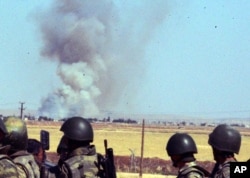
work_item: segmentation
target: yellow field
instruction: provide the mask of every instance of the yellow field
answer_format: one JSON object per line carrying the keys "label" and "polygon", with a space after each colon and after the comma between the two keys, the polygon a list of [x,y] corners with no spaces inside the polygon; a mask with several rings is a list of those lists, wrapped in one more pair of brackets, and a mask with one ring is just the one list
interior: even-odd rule
{"label": "yellow field", "polygon": [[[169,138],[173,133],[178,132],[186,132],[190,134],[194,139],[197,145],[198,149],[198,154],[195,155],[198,161],[213,161],[213,158],[211,148],[207,143],[208,138],[208,134],[212,131],[213,128],[203,127],[204,128],[187,127],[183,128],[158,126],[156,127],[145,127],[144,144],[144,157],[156,157],[164,159],[169,160],[165,150],[166,143]],[[127,156],[131,155],[131,151],[129,149],[133,150],[136,156],[141,156],[141,125],[134,126],[123,124],[124,125],[118,124],[117,125],[111,124],[103,124],[93,123],[94,133],[94,140],[93,144],[95,144],[98,152],[104,154],[104,149],[103,140],[106,139],[108,140],[108,146],[114,148],[114,155],[123,155]],[[27,123],[29,137],[39,139],[40,137],[40,130],[42,129],[46,130],[50,132],[50,152],[55,152],[60,139],[62,135],[62,131],[59,131],[60,127],[60,123],[56,124],[52,122],[52,123],[47,122],[42,125],[39,125]],[[242,135],[242,143],[241,147],[240,154],[235,157],[240,161],[245,161],[250,158],[250,129],[242,129],[240,131]]]}
{"label": "yellow field", "polygon": [[[162,126],[152,127],[145,126],[144,145],[144,158],[147,157],[151,158],[156,157],[164,159],[169,160],[165,150],[166,143],[172,134],[176,132],[185,132],[190,134],[194,139],[197,145],[198,149],[198,154],[195,155],[198,161],[213,161],[213,158],[211,148],[207,143],[208,139],[208,135],[212,130],[214,128],[204,127],[201,128],[191,127],[180,128],[176,127],[164,127]],[[132,152],[128,149],[130,149],[134,151],[135,156],[141,156],[141,131],[142,129],[140,125],[132,125],[120,124],[116,125],[112,124],[100,124],[96,123],[92,124],[94,131],[94,140],[93,144],[95,144],[98,152],[104,154],[104,147],[103,140],[106,139],[108,140],[108,146],[114,148],[114,155],[130,156]],[[45,122],[39,125],[32,123],[27,123],[29,137],[32,138],[40,139],[40,130],[42,129],[46,130],[50,132],[50,148],[49,152],[55,152],[58,144],[63,133],[59,131],[61,123]],[[245,161],[250,158],[250,129],[241,129],[240,131],[242,135],[242,143],[241,147],[240,154],[235,157],[240,161]],[[131,173],[117,172],[117,178],[141,178],[139,174]],[[143,174],[142,178],[172,178],[177,176],[166,175],[150,174]]]}

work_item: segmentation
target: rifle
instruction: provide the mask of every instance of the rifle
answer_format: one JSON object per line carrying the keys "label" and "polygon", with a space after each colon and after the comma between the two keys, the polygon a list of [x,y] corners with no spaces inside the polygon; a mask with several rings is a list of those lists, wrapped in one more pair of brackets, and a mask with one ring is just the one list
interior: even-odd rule
{"label": "rifle", "polygon": [[41,130],[40,133],[40,141],[42,144],[43,150],[49,150],[50,145],[49,141],[50,143],[49,136],[49,132],[45,130]]}
{"label": "rifle", "polygon": [[103,159],[104,173],[104,177],[107,178],[116,178],[116,171],[114,161],[113,149],[112,148],[108,148],[108,144],[106,138],[104,141],[105,152],[104,161]]}
{"label": "rifle", "polygon": [[[49,141],[50,143],[49,135],[50,135],[48,131],[44,130],[41,130],[40,133],[40,141],[42,145],[42,149],[44,150],[45,158],[42,164],[41,163],[40,172],[40,177],[43,178],[47,177],[49,173],[48,168],[46,168],[47,166],[45,164],[46,155],[45,150],[49,150],[50,145]],[[50,166],[52,166],[51,164]]]}

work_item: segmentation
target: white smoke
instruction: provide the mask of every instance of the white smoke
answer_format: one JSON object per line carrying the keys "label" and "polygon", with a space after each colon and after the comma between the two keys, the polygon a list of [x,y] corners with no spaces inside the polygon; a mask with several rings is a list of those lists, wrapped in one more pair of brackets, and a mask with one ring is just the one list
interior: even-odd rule
{"label": "white smoke", "polygon": [[59,118],[77,115],[85,117],[94,117],[100,115],[100,110],[107,109],[111,110],[117,103],[127,85],[130,85],[131,91],[135,92],[133,87],[129,83],[140,79],[143,73],[143,56],[145,47],[155,26],[164,19],[165,15],[164,4],[158,4],[162,1],[156,1],[155,5],[149,10],[144,10],[144,16],[132,19],[124,25],[119,17],[118,9],[112,1],[106,0],[101,1],[97,0],[59,0],[54,2],[51,9],[40,14],[39,19],[44,45],[40,53],[48,59],[58,61],[58,66],[57,73],[62,82],[62,86],[52,92],[42,100],[41,106],[39,110],[41,115],[51,116],[55,116]]}

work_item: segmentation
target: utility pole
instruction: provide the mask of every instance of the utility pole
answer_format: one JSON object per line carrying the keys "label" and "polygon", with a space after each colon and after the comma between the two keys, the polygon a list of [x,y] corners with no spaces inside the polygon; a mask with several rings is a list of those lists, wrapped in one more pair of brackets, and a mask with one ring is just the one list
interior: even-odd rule
{"label": "utility pole", "polygon": [[22,107],[18,109],[20,109],[20,117],[23,121],[23,111],[26,109],[22,106],[26,103],[22,102],[20,102],[21,106]]}
{"label": "utility pole", "polygon": [[139,174],[139,178],[142,178],[143,170],[142,171],[143,167],[143,160],[144,146],[144,132],[145,122],[143,118],[142,125],[142,132],[141,147],[141,154],[140,167]]}

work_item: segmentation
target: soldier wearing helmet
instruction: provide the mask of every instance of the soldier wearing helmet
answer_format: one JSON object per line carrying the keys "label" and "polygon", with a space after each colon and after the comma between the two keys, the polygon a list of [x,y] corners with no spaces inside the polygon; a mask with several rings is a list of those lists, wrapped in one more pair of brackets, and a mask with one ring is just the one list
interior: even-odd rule
{"label": "soldier wearing helmet", "polygon": [[217,178],[229,178],[230,176],[230,162],[237,162],[236,158],[234,156],[235,153],[238,154],[240,149],[241,143],[241,136],[239,132],[235,129],[225,124],[221,124],[217,126],[209,136],[208,143],[212,147],[214,159],[216,161],[216,165],[218,165],[217,169],[212,176],[212,177]]}
{"label": "soldier wearing helmet", "polygon": [[195,153],[197,153],[197,148],[195,143],[192,137],[189,135],[185,133],[177,133],[173,135],[172,135],[168,141],[166,147],[167,154],[170,156],[173,163],[173,166],[178,168],[179,170],[177,178],[190,178],[192,177],[201,178],[209,176],[209,173],[203,168],[197,165],[196,160],[194,156]]}
{"label": "soldier wearing helmet", "polygon": [[[87,178],[98,177],[98,169],[95,163],[97,163],[97,155],[96,151],[95,146],[90,144],[93,140],[94,136],[92,127],[90,123],[85,119],[81,117],[72,117],[65,121],[61,127],[60,132],[61,130],[64,134],[58,146],[57,152],[65,157],[61,157],[56,170],[56,168],[51,169],[51,172],[56,174],[56,177],[72,178],[75,177],[85,177]],[[65,152],[64,148],[66,148],[66,155]],[[49,175],[50,178],[54,176]]]}
{"label": "soldier wearing helmet", "polygon": [[4,145],[10,145],[10,148],[7,154],[8,154],[13,161],[18,165],[19,174],[24,175],[29,178],[39,178],[40,176],[40,172],[39,167],[36,162],[33,155],[27,152],[28,137],[27,128],[25,122],[19,118],[15,117],[9,117],[3,121],[7,131],[7,133],[3,141]]}
{"label": "soldier wearing helmet", "polygon": [[7,177],[12,178],[21,177],[18,173],[18,171],[17,167],[13,161],[7,156],[7,152],[10,147],[9,145],[4,146],[2,145],[3,141],[4,138],[7,133],[7,131],[3,122],[1,118],[0,121],[0,177]]}

